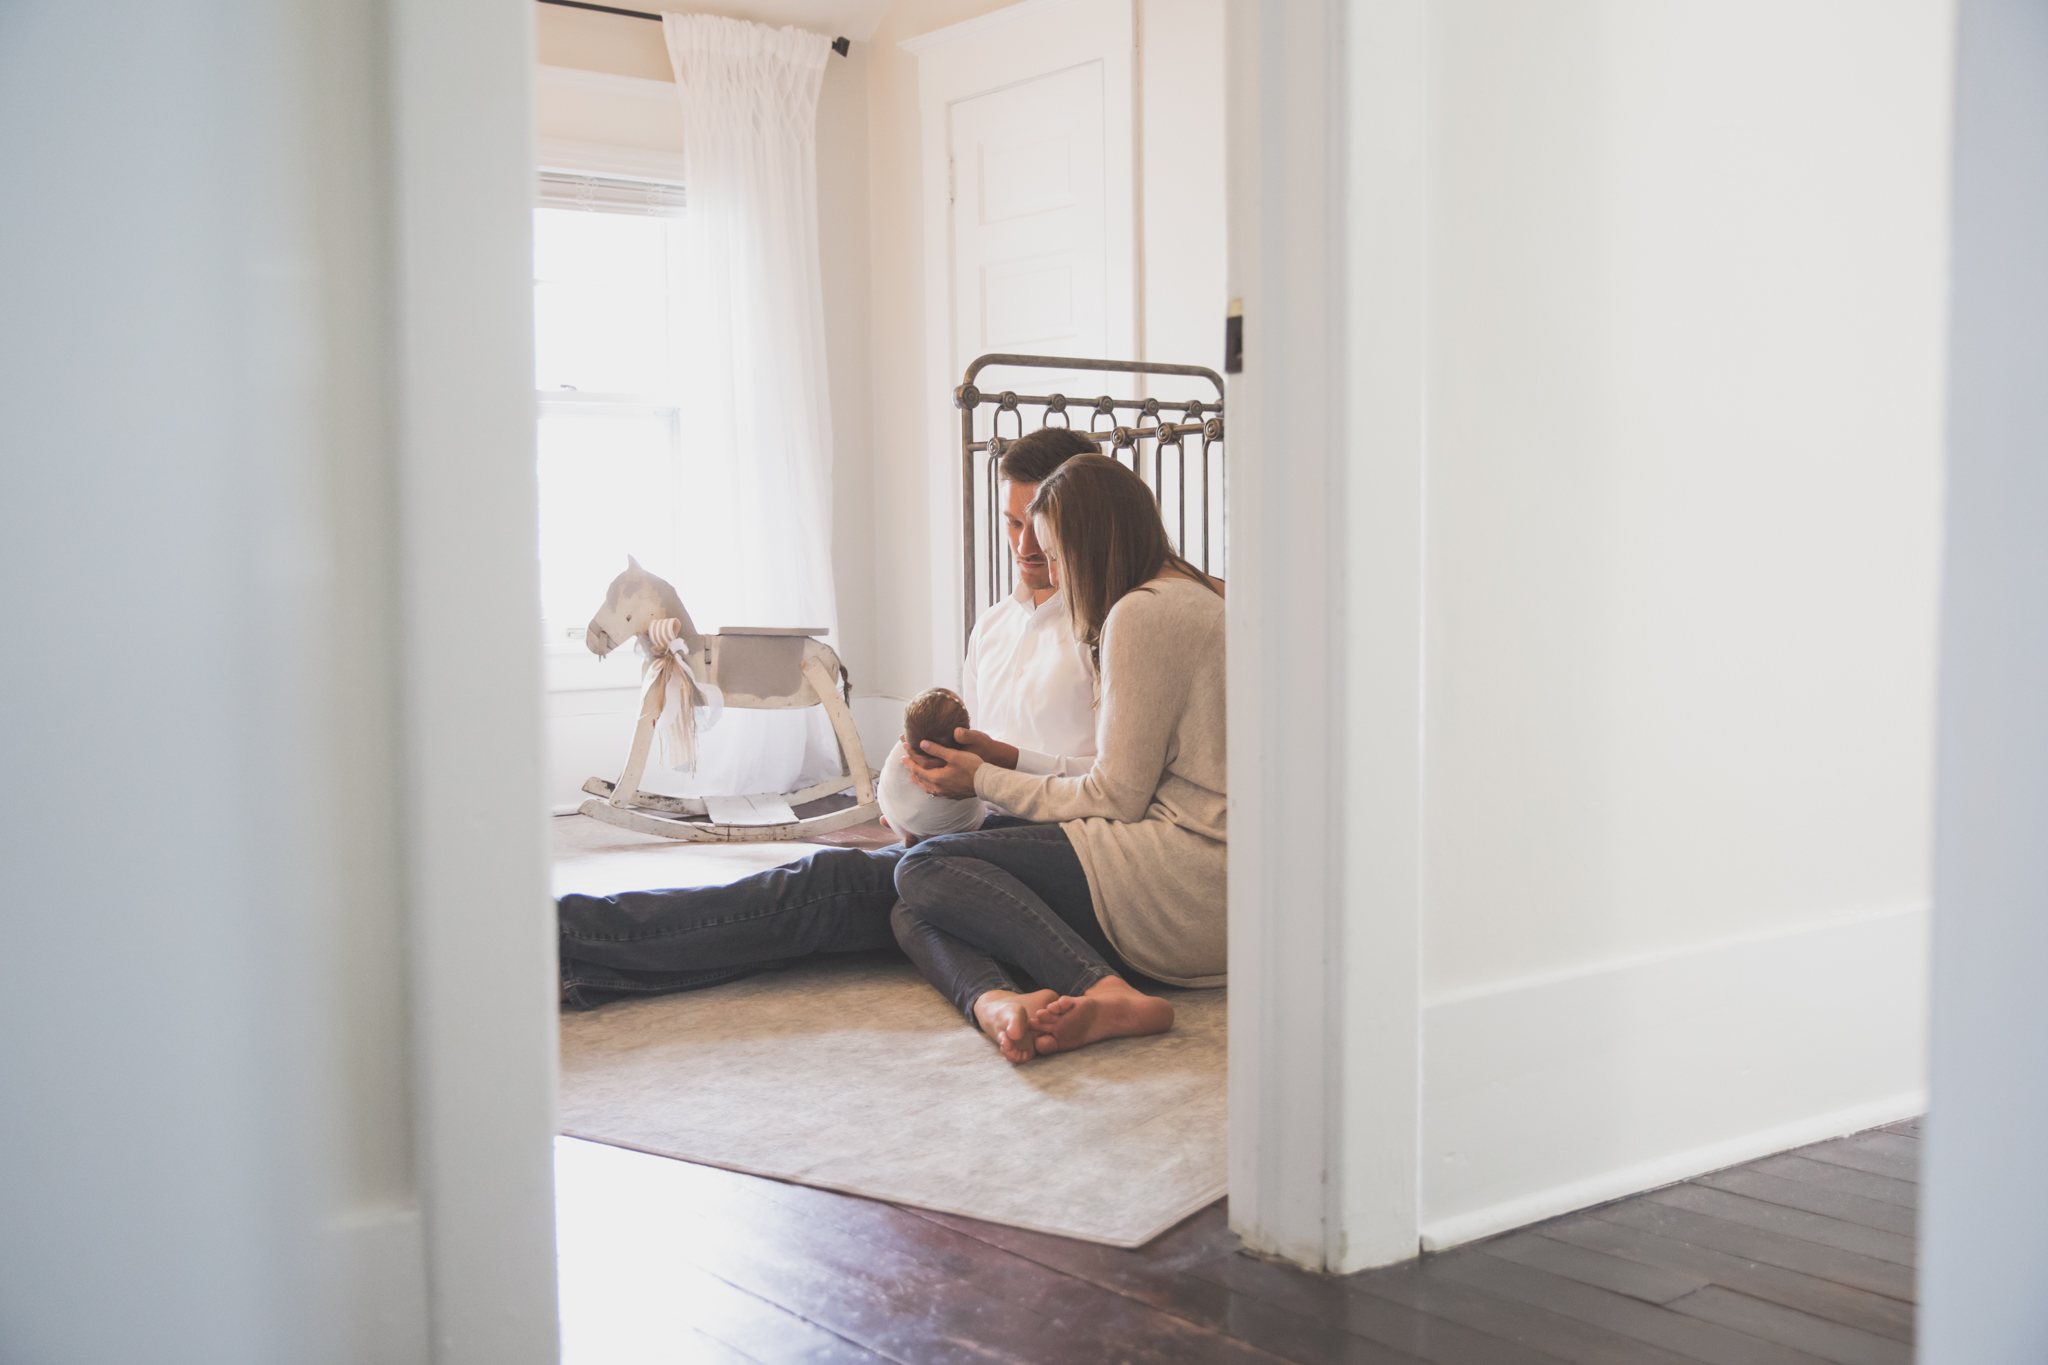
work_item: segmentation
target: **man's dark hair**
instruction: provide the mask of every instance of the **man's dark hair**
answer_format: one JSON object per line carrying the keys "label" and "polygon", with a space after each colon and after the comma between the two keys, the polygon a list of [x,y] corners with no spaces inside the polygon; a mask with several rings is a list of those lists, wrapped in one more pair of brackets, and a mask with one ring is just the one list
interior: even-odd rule
{"label": "man's dark hair", "polygon": [[1001,480],[1030,485],[1038,484],[1074,455],[1100,453],[1100,444],[1081,433],[1062,427],[1045,427],[1010,443],[998,462]]}

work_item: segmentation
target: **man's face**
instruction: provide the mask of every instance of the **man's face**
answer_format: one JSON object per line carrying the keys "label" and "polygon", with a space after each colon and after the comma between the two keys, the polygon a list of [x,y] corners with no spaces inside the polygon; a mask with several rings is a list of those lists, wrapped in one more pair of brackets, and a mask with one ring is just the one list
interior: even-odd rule
{"label": "man's face", "polygon": [[1035,592],[1053,587],[1050,564],[1038,538],[1033,519],[1026,515],[1026,511],[1039,485],[1008,482],[1003,485],[1006,491],[1005,528],[1021,584]]}

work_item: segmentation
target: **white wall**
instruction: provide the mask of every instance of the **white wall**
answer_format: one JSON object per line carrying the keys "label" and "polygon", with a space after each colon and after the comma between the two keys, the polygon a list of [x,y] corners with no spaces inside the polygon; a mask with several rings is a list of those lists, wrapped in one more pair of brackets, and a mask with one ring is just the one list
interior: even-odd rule
{"label": "white wall", "polygon": [[1967,0],[1961,7],[1958,63],[1948,504],[1934,950],[1933,1111],[1928,1121],[1922,1207],[1920,1359],[1934,1365],[2020,1365],[2048,1358],[2048,1171],[2039,1158],[2048,1145],[2048,882],[2048,671],[2048,464],[2041,455],[2048,442],[2048,274],[2041,252],[2048,216],[2048,9],[2012,0]]}
{"label": "white wall", "polygon": [[[1232,1222],[1251,1245],[1312,1266],[1349,1271],[1518,1225],[1787,1146],[1917,1111],[1923,1105],[1950,35],[1946,1],[1229,0],[1231,292],[1245,301],[1245,369],[1231,385],[1236,550],[1232,604]],[[1328,750],[1287,743],[1275,724],[1329,736]]]}
{"label": "white wall", "polygon": [[[1,996],[0,1349],[11,1361],[552,1361],[552,921],[541,871],[533,492],[531,449],[527,217],[530,32],[524,16],[478,0],[111,4],[11,4],[0,22],[0,110],[23,135],[0,146],[0,172],[25,194],[0,224],[0,356],[34,401],[10,406],[1,438],[9,490],[0,503],[0,581],[13,619],[43,632],[0,676],[0,745],[10,772],[0,833],[15,981]],[[442,611],[452,581],[472,584],[457,620]]]}
{"label": "white wall", "polygon": [[1637,4],[1446,0],[1432,7],[1428,571],[1422,1219],[1425,1236],[1450,1242],[1812,1137],[1914,1111],[1922,1088],[1938,527],[1949,8],[1938,0]]}

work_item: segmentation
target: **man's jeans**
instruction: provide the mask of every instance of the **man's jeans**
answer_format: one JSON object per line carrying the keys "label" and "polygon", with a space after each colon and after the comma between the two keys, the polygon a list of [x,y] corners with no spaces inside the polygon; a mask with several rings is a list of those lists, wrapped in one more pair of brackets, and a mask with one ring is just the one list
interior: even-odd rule
{"label": "man's jeans", "polygon": [[900,846],[879,850],[826,848],[793,863],[722,886],[619,893],[611,896],[564,895],[558,901],[563,1002],[587,1008],[615,999],[706,987],[778,967],[813,953],[872,950],[893,946],[890,913],[897,899],[893,873],[904,851]]}

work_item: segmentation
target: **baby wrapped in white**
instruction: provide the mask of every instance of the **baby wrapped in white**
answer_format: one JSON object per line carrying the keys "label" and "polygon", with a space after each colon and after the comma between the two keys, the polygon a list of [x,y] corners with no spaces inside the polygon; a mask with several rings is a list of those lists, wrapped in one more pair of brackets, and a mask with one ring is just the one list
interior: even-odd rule
{"label": "baby wrapped in white", "polygon": [[904,764],[907,747],[928,739],[949,747],[955,746],[954,730],[970,724],[963,701],[950,690],[935,688],[922,693],[905,708],[904,737],[893,746],[882,768],[876,797],[889,826],[908,845],[933,836],[979,829],[989,814],[986,804],[977,797],[951,798],[930,794],[918,785]]}

